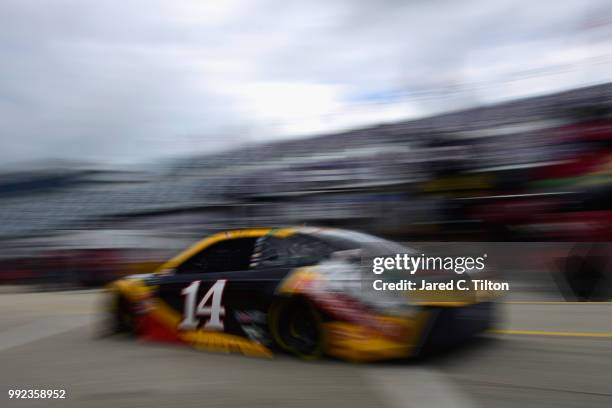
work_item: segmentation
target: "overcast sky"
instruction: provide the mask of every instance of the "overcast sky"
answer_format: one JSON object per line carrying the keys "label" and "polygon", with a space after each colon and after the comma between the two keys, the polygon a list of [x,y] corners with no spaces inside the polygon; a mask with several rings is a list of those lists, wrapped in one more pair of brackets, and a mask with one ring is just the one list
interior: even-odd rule
{"label": "overcast sky", "polygon": [[612,80],[612,6],[608,0],[542,1],[498,0],[346,0],[300,1],[272,0],[155,0],[133,1],[4,0],[0,1],[0,160],[2,164],[52,158],[87,160],[114,163],[131,163],[169,155],[211,151],[249,143],[333,131],[350,127],[421,116],[444,111]]}

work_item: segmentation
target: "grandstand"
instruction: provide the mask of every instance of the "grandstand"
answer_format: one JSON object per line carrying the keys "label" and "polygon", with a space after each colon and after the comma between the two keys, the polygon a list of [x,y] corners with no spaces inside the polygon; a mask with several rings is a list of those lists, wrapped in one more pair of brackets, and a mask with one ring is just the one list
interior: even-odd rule
{"label": "grandstand", "polygon": [[[451,169],[464,169],[468,162],[471,170],[522,161],[526,164],[543,159],[547,150],[547,130],[572,120],[570,112],[589,106],[608,106],[612,100],[612,83],[571,91],[449,113],[421,119],[380,125],[338,133],[272,143],[264,143],[215,154],[191,156],[173,160],[164,175],[89,169],[83,167],[6,173],[0,176],[0,237],[7,238],[52,233],[64,230],[100,228],[119,228],[132,225],[158,226],[198,230],[226,225],[264,222],[332,221],[344,214],[348,220],[380,218],[380,210],[414,199],[415,184],[425,182],[439,171]],[[418,203],[411,201],[411,207],[420,209],[418,215],[395,214],[419,222],[436,212],[436,201],[428,198]],[[320,211],[339,202],[345,202],[349,199],[356,211]],[[313,214],[326,214],[324,221]],[[494,138],[494,143],[486,143],[488,137]],[[479,148],[475,154],[472,144]]]}

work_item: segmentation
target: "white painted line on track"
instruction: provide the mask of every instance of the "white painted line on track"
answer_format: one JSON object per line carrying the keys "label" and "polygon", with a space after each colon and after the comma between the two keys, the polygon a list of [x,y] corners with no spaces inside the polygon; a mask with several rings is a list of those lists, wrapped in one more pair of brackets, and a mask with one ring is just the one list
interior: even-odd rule
{"label": "white painted line on track", "polygon": [[65,317],[51,317],[40,319],[22,326],[6,330],[0,332],[0,352],[4,351],[11,348],[23,345],[51,336],[59,334],[90,324],[96,319],[96,315],[90,315],[86,316],[80,315]]}
{"label": "white painted line on track", "polygon": [[374,389],[380,390],[380,398],[390,408],[421,408],[472,408],[480,406],[462,392],[446,377],[441,373],[431,368],[417,367],[409,367],[369,368],[365,370],[365,375],[372,384]]}

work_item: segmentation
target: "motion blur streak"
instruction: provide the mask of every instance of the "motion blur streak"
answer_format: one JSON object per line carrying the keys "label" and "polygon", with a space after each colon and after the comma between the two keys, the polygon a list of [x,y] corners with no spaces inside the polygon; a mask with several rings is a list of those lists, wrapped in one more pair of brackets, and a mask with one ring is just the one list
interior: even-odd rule
{"label": "motion blur streak", "polygon": [[[290,2],[279,0],[165,0],[131,1],[1,0],[0,5],[0,295],[0,407],[40,407],[40,400],[8,400],[8,389],[66,389],[66,400],[43,402],[57,407],[334,407],[612,407],[612,5],[610,0],[467,0],[463,1],[329,0]],[[173,281],[181,264],[165,262],[210,234],[250,228],[268,228],[246,248],[234,248],[246,258],[275,263],[274,232],[287,227],[331,227],[372,234],[427,255],[432,251],[455,257],[488,255],[482,274],[510,284],[502,298],[467,291],[460,300],[441,290],[422,303],[401,293],[379,292],[374,300],[357,283],[330,279],[339,264],[352,273],[367,256],[326,251],[306,239],[301,258],[292,245],[281,246],[287,262],[327,270],[306,294],[308,270],[291,289],[275,291],[266,310],[252,310],[246,300],[263,300],[236,278],[217,277],[216,290],[188,281]],[[124,329],[148,323],[150,334],[180,343],[187,339],[218,351],[245,350],[271,359],[199,352],[106,334],[109,311]],[[350,361],[370,361],[384,348],[401,362],[351,364],[332,359],[313,300],[341,323],[327,324],[338,345],[352,344]],[[116,303],[104,304],[101,289],[118,280],[146,280],[146,288],[133,304],[116,295]],[[287,338],[320,360],[307,362],[289,357],[279,345]],[[461,335],[481,319],[497,329],[463,343]],[[278,304],[276,319],[291,323],[285,333],[261,333]],[[161,275],[173,286],[165,304],[155,301]],[[457,346],[425,353],[433,338]],[[286,314],[278,297],[300,299]],[[231,291],[239,310],[230,310],[222,291]],[[223,332],[232,318],[240,340]],[[453,272],[426,275],[442,284]],[[158,321],[132,318],[156,310]],[[351,296],[328,296],[331,289],[349,292]],[[473,269],[461,276],[481,280]],[[205,262],[195,258],[193,267],[205,269]],[[251,279],[248,261],[242,278]],[[329,286],[315,297],[321,281]]]}

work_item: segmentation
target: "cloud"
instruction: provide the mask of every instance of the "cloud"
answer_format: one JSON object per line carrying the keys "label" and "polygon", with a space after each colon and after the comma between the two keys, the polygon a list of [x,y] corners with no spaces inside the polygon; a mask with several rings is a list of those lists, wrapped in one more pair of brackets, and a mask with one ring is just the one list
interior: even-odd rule
{"label": "cloud", "polygon": [[107,1],[101,2],[6,0],[0,3],[0,124],[2,131],[1,162],[64,158],[126,163],[177,154],[213,151],[248,143],[337,130],[383,121],[415,117],[442,111],[610,80],[610,52],[608,16],[612,13],[605,1],[532,2],[504,0],[434,1],[352,0],[293,2],[274,0]]}

